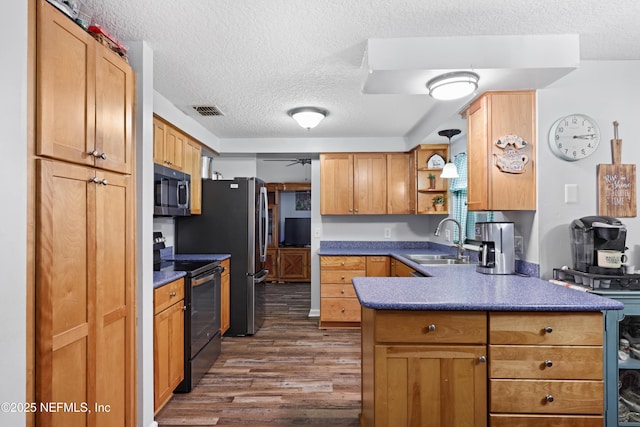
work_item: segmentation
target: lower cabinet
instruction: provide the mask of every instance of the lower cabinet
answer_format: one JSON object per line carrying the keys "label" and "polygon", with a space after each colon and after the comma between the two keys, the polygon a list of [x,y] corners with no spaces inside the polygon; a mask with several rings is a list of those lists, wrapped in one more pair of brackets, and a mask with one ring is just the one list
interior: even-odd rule
{"label": "lower cabinet", "polygon": [[220,310],[221,318],[221,337],[229,329],[230,325],[230,259],[227,259],[223,261],[222,260],[221,265],[224,269],[224,270],[221,276],[221,306]]}
{"label": "lower cabinet", "polygon": [[397,259],[392,259],[390,269],[390,277],[414,277],[413,273],[415,270],[400,261],[396,260]]}
{"label": "lower cabinet", "polygon": [[310,281],[310,248],[279,248],[278,267],[279,281],[288,281],[305,282]]}
{"label": "lower cabinet", "polygon": [[604,322],[602,313],[550,313],[546,312],[530,313],[494,313],[489,314],[490,418],[491,426],[539,426],[548,425],[568,427],[602,426],[604,422],[604,389],[603,356]]}
{"label": "lower cabinet", "polygon": [[376,310],[362,308],[362,426],[456,426],[485,427],[487,422],[486,314],[482,312],[423,312]]}
{"label": "lower cabinet", "polygon": [[184,279],[181,278],[154,290],[154,409],[156,413],[165,405],[172,395],[173,391],[184,378],[184,327],[185,317],[184,294]]}

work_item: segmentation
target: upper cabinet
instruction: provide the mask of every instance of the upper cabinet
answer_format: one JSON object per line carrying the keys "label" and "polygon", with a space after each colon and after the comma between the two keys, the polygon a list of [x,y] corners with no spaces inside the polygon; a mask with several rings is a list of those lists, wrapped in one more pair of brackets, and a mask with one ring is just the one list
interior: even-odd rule
{"label": "upper cabinet", "polygon": [[185,171],[185,153],[187,142],[187,137],[177,129],[154,116],[154,162],[180,171]]}
{"label": "upper cabinet", "polygon": [[417,147],[413,151],[415,160],[417,177],[416,176],[417,194],[417,214],[445,214],[448,210],[448,180],[440,177],[443,168],[449,157],[448,148],[448,144],[425,144]]}
{"label": "upper cabinet", "polygon": [[328,153],[320,155],[321,169],[321,214],[386,214],[386,155],[382,153]]}
{"label": "upper cabinet", "polygon": [[190,189],[190,211],[192,215],[202,213],[202,189],[201,168],[202,157],[200,144],[190,139],[188,139],[185,146],[185,166],[184,171],[191,176]]}
{"label": "upper cabinet", "polygon": [[132,173],[134,83],[135,77],[130,66],[118,55],[99,43],[88,33],[45,1],[41,1],[38,11],[37,32],[37,90],[38,94],[37,111],[37,154],[123,173]]}
{"label": "upper cabinet", "polygon": [[508,92],[486,92],[473,102],[464,112],[468,122],[467,146],[468,166],[468,210],[536,210],[536,181],[535,166],[536,122],[535,91],[510,91]]}
{"label": "upper cabinet", "polygon": [[387,193],[387,214],[411,214],[415,213],[415,185],[414,160],[411,153],[387,153],[386,156],[387,163],[386,168],[386,173],[387,181],[386,185]]}

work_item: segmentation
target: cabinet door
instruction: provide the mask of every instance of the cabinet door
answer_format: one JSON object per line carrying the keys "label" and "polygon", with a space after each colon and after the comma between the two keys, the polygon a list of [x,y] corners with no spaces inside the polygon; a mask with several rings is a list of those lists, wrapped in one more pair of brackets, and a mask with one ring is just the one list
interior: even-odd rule
{"label": "cabinet door", "polygon": [[486,163],[488,146],[487,133],[488,122],[487,101],[484,96],[472,104],[467,112],[468,139],[467,148],[468,170],[468,210],[486,210],[488,207],[488,201],[489,187],[488,172]]}
{"label": "cabinet door", "polygon": [[184,300],[182,300],[168,308],[169,314],[169,387],[171,392],[181,383],[184,378],[184,352],[185,348],[184,333],[185,311]]}
{"label": "cabinet door", "polygon": [[353,157],[353,192],[354,196],[353,207],[354,214],[386,214],[387,193],[386,190],[387,181],[386,174],[386,155],[382,153],[373,153],[371,154],[355,154]]}
{"label": "cabinet door", "polygon": [[124,173],[131,173],[133,158],[132,154],[133,146],[133,113],[135,82],[135,77],[131,68],[120,56],[103,46],[96,46],[96,99],[95,110],[96,134],[95,149],[98,155],[95,161],[97,167]]}
{"label": "cabinet door", "polygon": [[487,426],[487,395],[486,364],[479,361],[486,351],[484,346],[424,346],[376,345],[375,350],[375,426],[427,426],[431,427],[450,426]]}
{"label": "cabinet door", "polygon": [[184,158],[185,154],[186,136],[171,126],[167,126],[164,151],[165,157],[165,164],[171,168],[178,170],[183,171],[185,166],[185,160]]}
{"label": "cabinet door", "polygon": [[[35,307],[37,324],[35,366],[35,398],[40,402],[95,402],[95,393],[91,388],[95,358],[95,340],[92,332],[95,328],[95,319],[92,315],[96,300],[94,267],[89,258],[89,253],[95,242],[89,231],[94,227],[93,209],[88,209],[95,195],[96,186],[89,183],[93,169],[47,160],[37,160],[37,189],[36,266],[36,284]],[[70,412],[40,412],[36,412],[36,425],[87,426],[89,414]]]}
{"label": "cabinet door", "polygon": [[387,163],[387,214],[411,214],[415,213],[415,203],[416,199],[415,192],[415,176],[413,172],[412,162],[413,156],[408,153],[389,153],[386,155]]}
{"label": "cabinet door", "polygon": [[95,185],[95,201],[91,212],[95,217],[95,248],[93,272],[96,277],[95,334],[96,346],[96,403],[110,402],[111,410],[96,417],[97,425],[108,426],[122,424],[122,420],[128,420],[133,425],[132,417],[135,413],[135,298],[133,282],[135,257],[134,248],[134,223],[132,214],[134,197],[130,176],[117,174],[94,169],[95,176],[101,181]]}
{"label": "cabinet door", "polygon": [[201,152],[200,145],[191,140],[187,140],[185,158],[186,161],[185,172],[189,174],[191,178],[190,198],[191,214],[201,214],[202,208],[202,191],[201,168]]}
{"label": "cabinet door", "polygon": [[321,208],[321,214],[353,214],[353,155],[346,153],[330,153],[320,155],[320,175],[321,185],[320,190]]}
{"label": "cabinet door", "polygon": [[154,316],[154,410],[157,412],[164,404],[170,396],[172,391],[169,386],[170,370],[170,363],[169,359],[170,355],[170,317],[169,308]]}
{"label": "cabinet door", "polygon": [[38,15],[37,48],[37,154],[92,166],[95,160],[89,153],[93,151],[95,143],[95,40],[79,26],[44,0],[40,0],[37,11]]}
{"label": "cabinet door", "polygon": [[390,258],[387,256],[366,256],[366,277],[390,277]]}
{"label": "cabinet door", "polygon": [[225,267],[225,271],[221,277],[221,336],[229,329],[230,325],[230,277],[229,268],[230,264],[228,260],[225,265],[224,261],[222,265]]}
{"label": "cabinet door", "polygon": [[165,148],[166,131],[167,125],[156,117],[154,117],[154,144],[153,148],[154,158],[154,163],[166,165],[165,161],[164,146]]}
{"label": "cabinet door", "polygon": [[279,276],[281,280],[301,280],[299,281],[308,280],[309,275],[307,272],[310,249],[300,248],[302,249],[279,249]]}

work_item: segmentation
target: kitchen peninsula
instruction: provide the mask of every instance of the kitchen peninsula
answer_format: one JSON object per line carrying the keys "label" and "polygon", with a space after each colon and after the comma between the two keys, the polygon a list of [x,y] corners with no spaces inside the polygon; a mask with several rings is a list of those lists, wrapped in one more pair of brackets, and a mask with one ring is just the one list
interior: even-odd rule
{"label": "kitchen peninsula", "polygon": [[552,284],[536,278],[513,275],[485,275],[476,273],[474,264],[447,266],[425,266],[410,262],[400,255],[388,254],[428,277],[401,278],[395,277],[357,277],[352,280],[362,308],[361,330],[362,338],[362,403],[361,426],[417,425],[520,426],[602,427],[604,406],[603,353],[604,331],[603,311],[623,309],[623,305],[616,301]]}

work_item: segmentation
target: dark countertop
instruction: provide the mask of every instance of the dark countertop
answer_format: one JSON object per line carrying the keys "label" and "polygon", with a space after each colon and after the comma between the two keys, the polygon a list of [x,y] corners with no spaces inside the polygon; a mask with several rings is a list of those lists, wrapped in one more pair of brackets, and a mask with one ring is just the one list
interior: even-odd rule
{"label": "dark countertop", "polygon": [[[174,254],[163,259],[169,260],[190,261],[223,261],[230,258],[231,254]],[[154,289],[165,285],[181,277],[187,276],[185,272],[170,272],[154,271],[153,276],[153,285]]]}
{"label": "dark countertop", "polygon": [[466,310],[499,311],[586,311],[619,310],[625,307],[620,302],[589,293],[560,286],[537,278],[518,275],[487,275],[476,272],[476,264],[462,265],[437,265],[423,266],[404,258],[402,254],[436,254],[451,253],[450,248],[442,249],[441,245],[425,246],[412,248],[376,245],[360,245],[356,242],[352,247],[328,247],[319,249],[319,255],[343,255],[347,256],[370,255],[386,255],[397,259],[413,268],[417,271],[431,277],[415,278],[364,277],[352,279],[361,304],[365,307],[377,309],[416,310]]}

